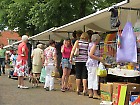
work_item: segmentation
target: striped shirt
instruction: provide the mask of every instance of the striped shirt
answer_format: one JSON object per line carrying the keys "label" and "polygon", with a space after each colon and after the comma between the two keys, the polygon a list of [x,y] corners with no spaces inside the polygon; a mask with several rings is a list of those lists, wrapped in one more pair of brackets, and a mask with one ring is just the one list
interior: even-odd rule
{"label": "striped shirt", "polygon": [[86,62],[88,58],[88,42],[86,41],[80,40],[78,41],[79,49],[79,56],[76,57],[75,62]]}

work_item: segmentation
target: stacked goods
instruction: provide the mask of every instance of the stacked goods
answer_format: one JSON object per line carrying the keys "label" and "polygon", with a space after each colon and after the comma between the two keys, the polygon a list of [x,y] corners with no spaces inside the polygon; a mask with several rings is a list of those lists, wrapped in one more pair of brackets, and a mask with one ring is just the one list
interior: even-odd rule
{"label": "stacked goods", "polygon": [[76,91],[76,76],[75,75],[71,75],[69,76],[68,85],[69,89],[73,91]]}
{"label": "stacked goods", "polygon": [[109,83],[103,84],[105,83],[100,83],[100,87],[101,95],[101,99],[104,101],[112,101],[112,95],[113,87],[113,83]]}
{"label": "stacked goods", "polygon": [[131,95],[130,98],[129,105],[140,105],[140,95]]}
{"label": "stacked goods", "polygon": [[113,83],[113,94],[112,98],[113,102],[113,105],[129,105],[129,101],[131,93],[132,92],[140,92],[140,84],[132,83]]}

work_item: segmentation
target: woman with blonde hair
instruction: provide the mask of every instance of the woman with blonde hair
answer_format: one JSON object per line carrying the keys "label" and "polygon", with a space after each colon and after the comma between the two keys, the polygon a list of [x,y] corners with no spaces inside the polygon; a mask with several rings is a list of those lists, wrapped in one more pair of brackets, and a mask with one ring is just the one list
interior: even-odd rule
{"label": "woman with blonde hair", "polygon": [[88,82],[89,98],[101,99],[100,98],[98,94],[97,95],[98,85],[98,77],[96,73],[96,72],[98,66],[98,62],[100,62],[98,61],[103,62],[102,56],[101,58],[100,55],[99,50],[97,46],[100,41],[100,36],[98,34],[94,34],[93,36],[92,34],[91,41],[89,44],[88,51],[88,59],[86,63],[87,68],[88,72]]}
{"label": "woman with blonde hair", "polygon": [[86,95],[87,93],[87,74],[86,63],[88,56],[88,35],[85,31],[80,37],[80,39],[76,41],[72,49],[70,57],[70,62],[72,62],[72,60],[74,53],[77,47],[79,50],[79,54],[80,55],[76,56],[75,60],[76,76],[76,80],[77,90],[76,90],[78,95],[81,95],[80,90],[81,79],[82,79],[83,85],[83,94]]}

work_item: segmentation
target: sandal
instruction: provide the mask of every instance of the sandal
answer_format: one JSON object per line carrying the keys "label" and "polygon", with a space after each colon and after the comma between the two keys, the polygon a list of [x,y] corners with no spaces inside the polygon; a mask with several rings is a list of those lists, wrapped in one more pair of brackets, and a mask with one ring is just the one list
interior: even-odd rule
{"label": "sandal", "polygon": [[88,93],[87,92],[83,92],[84,97],[85,96],[88,96]]}
{"label": "sandal", "polygon": [[95,96],[94,94],[93,99],[99,99],[100,100],[101,99],[100,96],[96,95]]}
{"label": "sandal", "polygon": [[66,87],[65,90],[69,91],[68,90],[70,89]]}
{"label": "sandal", "polygon": [[77,95],[81,95],[82,94],[78,91],[77,90]]}
{"label": "sandal", "polygon": [[91,94],[90,93],[88,97],[90,98],[93,98],[93,95]]}

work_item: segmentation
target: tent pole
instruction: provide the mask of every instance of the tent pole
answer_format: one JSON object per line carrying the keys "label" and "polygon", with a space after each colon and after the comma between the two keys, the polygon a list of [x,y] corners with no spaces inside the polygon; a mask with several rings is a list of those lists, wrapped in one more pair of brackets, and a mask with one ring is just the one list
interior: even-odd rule
{"label": "tent pole", "polygon": [[83,27],[85,33],[86,29],[86,26],[85,25]]}
{"label": "tent pole", "polygon": [[70,38],[70,32],[68,32],[68,38]]}
{"label": "tent pole", "polygon": [[116,6],[113,8],[118,9],[130,10],[140,10],[140,8],[135,8],[123,7]]}

